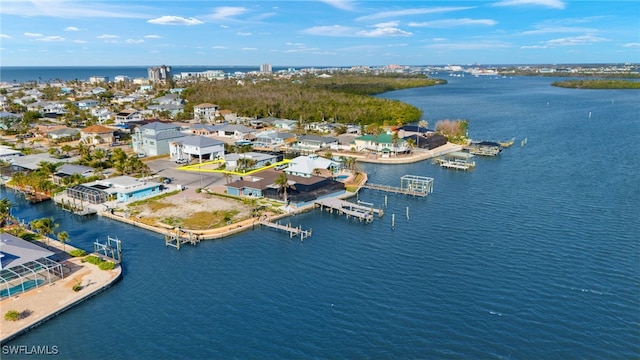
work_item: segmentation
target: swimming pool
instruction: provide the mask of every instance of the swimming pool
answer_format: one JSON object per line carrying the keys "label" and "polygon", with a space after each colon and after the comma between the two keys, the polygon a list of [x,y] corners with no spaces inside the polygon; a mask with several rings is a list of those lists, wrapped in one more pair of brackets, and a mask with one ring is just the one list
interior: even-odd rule
{"label": "swimming pool", "polygon": [[[23,288],[22,284],[20,284],[9,288],[0,290],[0,298],[10,296],[23,292]],[[23,283],[24,285],[24,290],[25,292],[30,289],[38,286],[44,282],[44,280],[42,279],[38,279],[36,280],[28,280]]]}
{"label": "swimming pool", "polygon": [[349,178],[349,175],[338,175],[336,178],[337,181],[344,181]]}

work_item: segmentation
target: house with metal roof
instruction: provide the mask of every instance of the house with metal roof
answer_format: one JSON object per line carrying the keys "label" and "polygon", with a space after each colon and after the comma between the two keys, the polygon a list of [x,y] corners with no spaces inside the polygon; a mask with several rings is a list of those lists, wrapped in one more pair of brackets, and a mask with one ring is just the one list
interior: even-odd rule
{"label": "house with metal roof", "polygon": [[181,130],[181,125],[170,123],[156,122],[152,122],[136,128],[135,129],[132,138],[132,145],[134,150],[138,153],[142,153],[148,156],[156,156],[170,153],[170,143],[176,139],[186,136]]}
{"label": "house with metal roof", "polygon": [[121,176],[103,180],[99,180],[95,182],[83,184],[86,187],[103,191],[108,194],[109,197],[114,197],[120,202],[125,202],[134,201],[158,195],[160,194],[162,185],[161,183],[143,180],[128,176]]}
{"label": "house with metal roof", "polygon": [[7,233],[0,233],[0,298],[4,298],[46,285],[64,277],[62,265],[50,258],[54,253],[31,242],[22,239]]}
{"label": "house with metal roof", "polygon": [[267,130],[256,134],[256,138],[254,142],[254,147],[261,148],[273,149],[283,145],[288,144],[295,142],[296,137],[294,134],[283,132],[279,132],[271,130]]}
{"label": "house with metal roof", "polygon": [[224,142],[214,139],[197,135],[192,136],[185,136],[175,139],[170,142],[170,148],[169,153],[171,158],[175,160],[180,159],[197,159],[201,162],[203,160],[209,160],[217,158],[224,158]]}
{"label": "house with metal roof", "polygon": [[289,162],[287,167],[283,171],[289,175],[293,175],[307,178],[319,174],[323,170],[328,170],[332,173],[336,172],[340,168],[340,164],[335,161],[321,157],[315,154],[305,156],[300,156],[293,159]]}
{"label": "house with metal roof", "polygon": [[294,148],[313,151],[316,151],[324,149],[328,149],[332,147],[332,145],[338,145],[338,139],[334,137],[313,135],[302,135],[297,137],[295,144],[293,146]]}
{"label": "house with metal roof", "polygon": [[394,139],[393,135],[388,133],[384,133],[379,135],[365,135],[355,138],[354,141],[355,149],[358,151],[368,152],[386,157],[387,157],[391,154],[406,153],[410,150],[405,140],[398,137]]}
{"label": "house with metal roof", "polygon": [[53,183],[59,184],[63,183],[64,179],[77,174],[85,178],[94,175],[95,170],[91,167],[82,165],[68,164],[63,164],[56,172],[53,176]]}
{"label": "house with metal roof", "polygon": [[213,121],[218,114],[218,106],[214,104],[208,103],[201,103],[193,106],[194,116],[195,119],[200,121],[209,122]]}

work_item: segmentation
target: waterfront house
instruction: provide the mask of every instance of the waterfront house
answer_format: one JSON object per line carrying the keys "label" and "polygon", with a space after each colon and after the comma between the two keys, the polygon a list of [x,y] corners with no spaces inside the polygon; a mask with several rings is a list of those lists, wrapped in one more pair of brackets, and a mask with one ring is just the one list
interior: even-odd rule
{"label": "waterfront house", "polygon": [[159,195],[161,191],[162,185],[161,183],[143,180],[128,176],[120,176],[117,177],[101,180],[91,183],[84,184],[86,187],[98,189],[107,193],[110,197],[114,197],[120,202],[127,202],[134,201],[154,196]]}
{"label": "waterfront house", "polygon": [[22,293],[34,288],[38,288],[55,281],[64,277],[62,265],[50,258],[56,254],[49,250],[10,234],[2,232],[0,235],[0,280],[0,297],[2,299]]}
{"label": "waterfront house", "polygon": [[289,162],[287,167],[283,171],[289,175],[293,175],[307,178],[327,172],[327,170],[331,173],[335,173],[340,168],[340,164],[335,161],[321,157],[315,154],[305,156],[300,156],[293,159]]}
{"label": "waterfront house", "polygon": [[214,104],[208,103],[202,103],[197,105],[193,106],[194,118],[202,122],[211,122],[215,120],[215,118],[218,114],[218,106]]}
{"label": "waterfront house", "polygon": [[132,144],[134,151],[151,156],[169,154],[170,150],[170,143],[176,139],[186,136],[181,130],[181,125],[172,123],[152,122],[142,126],[136,127],[132,135]]}
{"label": "waterfront house", "polygon": [[53,176],[53,182],[56,184],[62,184],[64,181],[64,179],[77,174],[85,178],[94,175],[95,169],[91,167],[87,166],[70,164],[63,164],[56,172]]}
{"label": "waterfront house", "polygon": [[405,140],[400,138],[394,138],[393,134],[386,133],[378,135],[366,135],[358,137],[354,139],[354,146],[357,151],[368,152],[379,155],[383,157],[387,157],[391,154],[404,153],[410,150]]}
{"label": "waterfront house", "polygon": [[[344,193],[345,189],[344,184],[331,179],[316,176],[306,177],[291,175],[286,176],[291,187],[287,191],[287,198],[290,203],[300,206],[317,199]],[[281,172],[271,169],[266,169],[248,176],[244,176],[225,185],[227,194],[238,196],[261,197],[269,198],[279,200],[283,200],[281,189],[275,183]]]}
{"label": "waterfront house", "polygon": [[175,160],[180,159],[185,159],[190,160],[196,158],[201,162],[204,160],[210,160],[218,158],[224,158],[224,142],[198,135],[186,136],[175,139],[170,142],[170,148],[169,153],[171,158]]}
{"label": "waterfront house", "polygon": [[115,130],[112,128],[106,127],[102,125],[93,125],[80,130],[80,137],[82,142],[89,144],[98,144],[107,143],[109,144],[114,142],[114,134]]}

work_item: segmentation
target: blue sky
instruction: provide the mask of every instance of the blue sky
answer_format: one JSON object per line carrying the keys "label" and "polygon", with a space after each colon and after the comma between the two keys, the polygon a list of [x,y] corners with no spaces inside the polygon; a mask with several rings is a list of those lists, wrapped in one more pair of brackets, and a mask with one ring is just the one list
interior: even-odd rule
{"label": "blue sky", "polygon": [[640,0],[619,1],[507,0],[485,1],[353,1],[349,0],[287,1],[192,1],[2,0],[0,7],[0,64],[4,66],[177,65],[232,65],[255,66],[266,62],[276,66],[313,66],[467,64],[603,63],[640,62]]}

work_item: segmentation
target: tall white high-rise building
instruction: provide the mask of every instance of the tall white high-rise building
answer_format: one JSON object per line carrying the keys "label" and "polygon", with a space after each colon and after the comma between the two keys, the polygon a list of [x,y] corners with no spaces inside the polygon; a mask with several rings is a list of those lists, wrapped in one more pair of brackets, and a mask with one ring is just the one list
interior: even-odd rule
{"label": "tall white high-rise building", "polygon": [[272,73],[272,68],[271,64],[265,63],[260,66],[260,72],[263,73]]}
{"label": "tall white high-rise building", "polygon": [[163,65],[160,66],[148,68],[148,78],[150,82],[166,82],[168,79],[170,75],[171,67]]}

